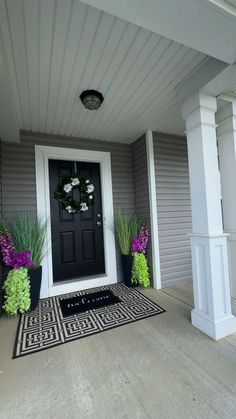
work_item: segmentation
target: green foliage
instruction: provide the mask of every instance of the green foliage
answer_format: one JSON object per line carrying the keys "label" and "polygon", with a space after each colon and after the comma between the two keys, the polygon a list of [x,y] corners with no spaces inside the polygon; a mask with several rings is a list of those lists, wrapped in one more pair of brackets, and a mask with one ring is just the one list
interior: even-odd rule
{"label": "green foliage", "polygon": [[[94,186],[87,177],[80,176],[76,173],[72,179],[71,176],[64,177],[61,184],[59,184],[57,189],[54,193],[54,198],[63,204],[64,208],[70,213],[78,213],[85,210],[82,208],[85,206],[89,207],[94,204],[95,195]],[[74,200],[70,192],[73,188],[78,188],[79,192],[80,200]],[[68,191],[65,190],[64,187],[69,187]]]}
{"label": "green foliage", "polygon": [[114,224],[114,232],[116,240],[120,248],[122,254],[127,255],[131,254],[130,253],[131,243],[134,236],[138,235],[139,226],[140,228],[139,222],[136,216],[128,215],[124,214],[120,211],[115,215]]}
{"label": "green foliage", "polygon": [[8,314],[13,315],[17,314],[17,312],[24,313],[28,311],[30,307],[31,302],[30,297],[30,285],[28,276],[28,272],[27,268],[22,268],[18,269],[13,269],[9,271],[8,275],[3,287],[6,293],[5,297],[6,301],[3,307]]}
{"label": "green foliage", "polygon": [[17,219],[12,223],[7,226],[7,228],[11,234],[13,239],[14,245],[17,252],[19,252],[27,249],[31,251],[30,257],[32,260],[35,267],[40,266],[46,252],[45,243],[46,235],[47,223],[44,219],[40,218],[36,218],[31,216],[26,213],[18,215]]}
{"label": "green foliage", "polygon": [[6,226],[4,222],[1,222],[0,225],[0,236],[2,234],[6,234],[7,232]]}
{"label": "green foliage", "polygon": [[135,252],[133,255],[132,273],[131,276],[132,282],[136,284],[139,284],[144,287],[148,287],[150,284],[149,270],[148,269],[147,260],[144,254],[142,253]]}

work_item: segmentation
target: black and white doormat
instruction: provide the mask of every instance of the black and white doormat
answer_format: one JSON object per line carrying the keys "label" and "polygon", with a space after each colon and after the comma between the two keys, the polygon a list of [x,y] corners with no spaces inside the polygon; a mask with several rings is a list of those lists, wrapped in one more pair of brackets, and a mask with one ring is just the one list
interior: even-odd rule
{"label": "black and white doormat", "polygon": [[82,313],[82,312],[102,307],[121,302],[120,298],[113,293],[109,288],[105,290],[101,290],[83,295],[77,295],[72,297],[66,298],[60,300],[60,305],[63,317],[67,317],[74,314]]}
{"label": "black and white doormat", "polygon": [[[135,289],[129,288],[122,284],[116,284],[114,285],[101,287],[98,289],[93,289],[49,298],[40,300],[39,304],[35,311],[27,314],[21,315],[19,322],[14,349],[13,358],[15,358],[43,350],[110,329],[166,312],[162,308]],[[100,291],[107,291],[109,289],[119,302],[114,303],[101,307],[91,309],[75,314],[63,316],[61,303],[69,298],[85,296],[87,302],[89,296]]]}

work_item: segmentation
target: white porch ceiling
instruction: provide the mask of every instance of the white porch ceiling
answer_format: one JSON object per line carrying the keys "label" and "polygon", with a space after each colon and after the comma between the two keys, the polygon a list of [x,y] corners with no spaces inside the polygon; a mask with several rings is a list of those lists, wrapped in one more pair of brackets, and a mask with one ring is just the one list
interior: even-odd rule
{"label": "white porch ceiling", "polygon": [[[123,19],[159,34],[222,61],[232,65],[236,60],[236,47],[235,43],[236,35],[236,17],[232,14],[233,4],[236,6],[236,0],[144,0],[103,0],[80,0],[86,4],[92,6]],[[231,13],[229,13],[229,5],[231,8]]]}
{"label": "white porch ceiling", "polygon": [[[0,0],[0,48],[6,79],[0,81],[8,83],[9,100],[19,129],[48,133],[123,142],[132,142],[150,128],[157,131],[178,134],[184,134],[184,124],[174,88],[193,74],[209,57],[185,46],[79,2],[70,0]],[[82,90],[91,88],[101,91],[106,99],[98,111],[89,111],[84,108],[78,97]],[[6,119],[6,114],[3,121],[0,112],[0,135],[2,135],[1,126]],[[12,121],[9,114],[9,129]]]}

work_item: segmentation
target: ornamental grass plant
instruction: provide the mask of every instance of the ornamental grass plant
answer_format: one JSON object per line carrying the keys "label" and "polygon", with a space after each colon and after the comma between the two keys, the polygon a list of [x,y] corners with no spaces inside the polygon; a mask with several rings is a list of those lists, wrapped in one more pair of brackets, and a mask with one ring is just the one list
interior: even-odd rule
{"label": "ornamental grass plant", "polygon": [[120,209],[119,212],[115,215],[114,220],[114,230],[115,238],[119,246],[120,250],[123,255],[130,255],[131,251],[131,244],[133,237],[137,235],[139,228],[139,222],[136,216],[123,214]]}
{"label": "ornamental grass plant", "polygon": [[25,213],[18,215],[15,221],[14,221],[6,226],[11,235],[13,240],[15,249],[17,252],[21,252],[26,249],[30,250],[30,256],[32,260],[33,264],[35,268],[40,266],[44,257],[47,252],[46,245],[46,240],[47,222],[42,218],[37,218]]}
{"label": "ornamental grass plant", "polygon": [[[25,213],[20,215],[11,223],[0,225],[0,251],[3,263],[10,269],[3,286],[5,293],[4,297],[5,301],[3,307],[8,314],[14,315],[18,312],[23,313],[36,307],[39,297],[41,282],[41,263],[46,252],[46,243],[45,245],[47,226],[47,222],[40,218],[35,218]],[[32,284],[32,275],[36,282]]]}

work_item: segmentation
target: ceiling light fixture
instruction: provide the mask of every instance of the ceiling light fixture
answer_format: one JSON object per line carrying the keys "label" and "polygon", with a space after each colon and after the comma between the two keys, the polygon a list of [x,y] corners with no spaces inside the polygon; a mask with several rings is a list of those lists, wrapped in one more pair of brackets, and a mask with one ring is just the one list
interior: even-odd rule
{"label": "ceiling light fixture", "polygon": [[95,90],[85,90],[80,94],[80,98],[82,102],[86,109],[92,110],[96,110],[100,107],[104,100],[104,99],[103,95],[99,92]]}

